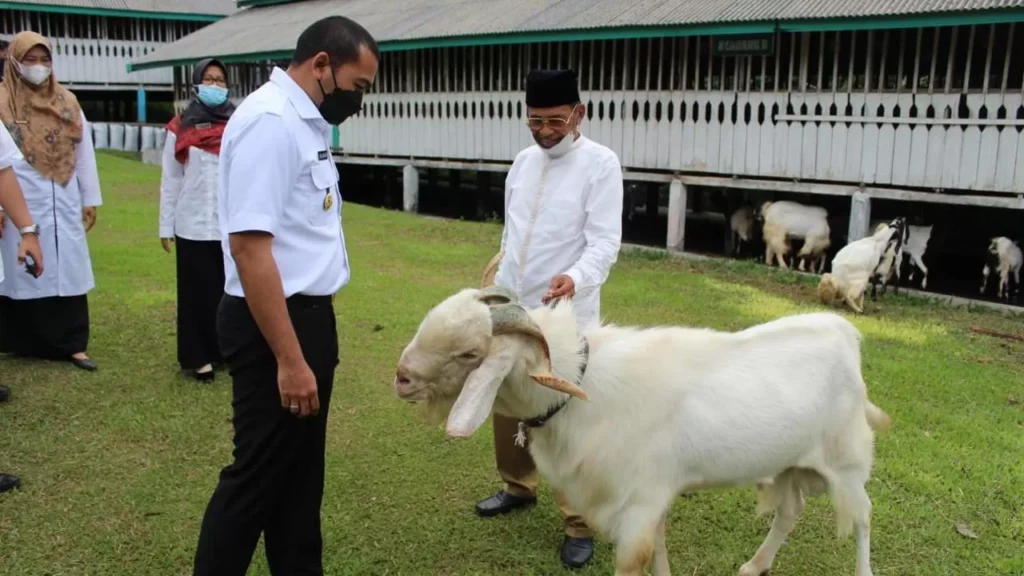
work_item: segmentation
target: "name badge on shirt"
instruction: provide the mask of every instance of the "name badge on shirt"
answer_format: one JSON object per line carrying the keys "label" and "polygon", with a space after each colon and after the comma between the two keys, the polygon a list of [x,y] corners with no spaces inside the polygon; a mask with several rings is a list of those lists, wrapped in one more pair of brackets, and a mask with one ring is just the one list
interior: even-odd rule
{"label": "name badge on shirt", "polygon": [[202,123],[196,124],[196,128],[197,130],[201,130],[210,129],[212,126],[212,124],[208,122],[206,122]]}
{"label": "name badge on shirt", "polygon": [[329,152],[326,150],[320,150],[322,151],[318,151],[318,161],[324,161],[328,159],[329,157]]}

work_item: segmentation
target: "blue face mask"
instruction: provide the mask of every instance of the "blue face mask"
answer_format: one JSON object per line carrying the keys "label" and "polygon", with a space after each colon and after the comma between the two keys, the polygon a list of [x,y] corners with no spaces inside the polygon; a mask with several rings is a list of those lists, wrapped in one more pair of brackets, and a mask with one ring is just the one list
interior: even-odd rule
{"label": "blue face mask", "polygon": [[224,103],[227,99],[228,91],[226,88],[210,85],[199,85],[197,92],[198,99],[203,103],[211,107],[217,107]]}

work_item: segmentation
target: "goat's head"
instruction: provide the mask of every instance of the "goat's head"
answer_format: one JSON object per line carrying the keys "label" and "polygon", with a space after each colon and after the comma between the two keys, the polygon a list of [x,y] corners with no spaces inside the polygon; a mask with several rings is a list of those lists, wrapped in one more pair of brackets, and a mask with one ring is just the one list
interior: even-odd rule
{"label": "goat's head", "polygon": [[[429,418],[436,423],[447,418],[447,430],[450,436],[469,436],[484,422],[490,413],[501,383],[518,366],[538,384],[583,399],[587,396],[577,385],[551,374],[550,351],[545,336],[511,291],[499,286],[488,286],[480,289],[464,289],[441,302],[427,313],[414,337],[401,353],[393,385],[399,398],[425,406]],[[496,256],[484,274],[485,284],[493,275],[491,269],[500,258]]]}

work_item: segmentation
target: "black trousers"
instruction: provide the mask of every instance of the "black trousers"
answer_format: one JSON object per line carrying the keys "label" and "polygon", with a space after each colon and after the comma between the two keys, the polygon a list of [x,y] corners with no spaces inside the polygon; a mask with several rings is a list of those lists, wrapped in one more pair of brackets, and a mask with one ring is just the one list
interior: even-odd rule
{"label": "black trousers", "polygon": [[210,500],[202,524],[194,566],[194,576],[245,576],[261,532],[271,573],[275,576],[323,575],[320,512],[323,491],[325,438],[335,368],[339,363],[336,322],[331,297],[294,296],[286,304],[304,356],[317,381],[320,413],[301,420],[282,407],[277,383],[277,362],[243,299],[224,295],[220,303],[217,320],[220,345],[233,382],[234,461],[221,471],[218,484]]}
{"label": "black trousers", "polygon": [[222,248],[220,241],[197,241],[176,237],[177,311],[177,358],[182,369],[194,370],[209,364],[218,363],[222,360],[217,337],[217,316],[219,303],[224,292],[225,277]]}
{"label": "black trousers", "polygon": [[0,297],[0,351],[22,356],[52,360],[65,360],[77,353],[86,352],[90,335],[90,320],[87,294],[77,296],[51,297],[23,300]]}

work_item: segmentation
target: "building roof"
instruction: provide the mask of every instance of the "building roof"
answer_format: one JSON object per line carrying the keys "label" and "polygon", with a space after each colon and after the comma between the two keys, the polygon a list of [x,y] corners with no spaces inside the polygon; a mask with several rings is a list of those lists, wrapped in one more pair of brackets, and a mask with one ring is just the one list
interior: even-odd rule
{"label": "building roof", "polygon": [[197,20],[216,20],[239,11],[234,0],[20,0],[9,2],[0,0],[0,9],[11,9],[105,16],[120,16],[146,18]]}
{"label": "building roof", "polygon": [[1024,21],[1024,0],[569,0],[315,0],[265,5],[282,0],[238,0],[241,5],[256,3],[260,5],[244,9],[131,63],[130,69],[144,69],[190,62],[213,55],[228,62],[288,58],[302,29],[328,14],[343,14],[363,24],[378,40],[385,51],[437,46],[493,44],[561,40],[769,32],[776,27],[792,30],[855,29],[884,27]]}

